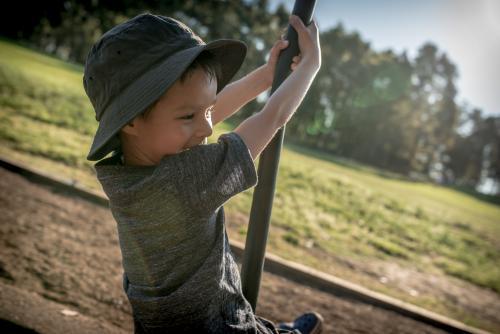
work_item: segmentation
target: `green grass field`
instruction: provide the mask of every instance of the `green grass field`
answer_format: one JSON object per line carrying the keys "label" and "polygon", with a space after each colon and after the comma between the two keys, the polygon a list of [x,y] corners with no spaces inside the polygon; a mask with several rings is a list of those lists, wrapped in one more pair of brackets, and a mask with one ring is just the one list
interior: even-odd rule
{"label": "green grass field", "polygon": [[[449,302],[427,296],[414,297],[380,283],[377,279],[362,275],[343,263],[366,263],[371,261],[393,263],[427,273],[451,276],[500,293],[500,207],[458,191],[425,183],[408,181],[403,178],[384,173],[378,170],[291,145],[286,145],[282,154],[267,250],[287,259],[299,262],[364,285],[370,288],[459,319],[473,325],[491,327],[478,318],[464,316],[465,312],[454,308]],[[69,64],[4,40],[0,40],[0,155],[11,157],[68,178],[73,178],[88,188],[100,189],[91,163],[85,160],[97,124],[93,110],[83,90],[81,66]],[[228,213],[248,214],[251,204],[253,190],[251,189],[229,201],[225,206]],[[230,237],[244,242],[246,230],[244,222],[230,225]],[[220,124],[209,141],[213,143],[220,134],[232,130],[228,124]]]}

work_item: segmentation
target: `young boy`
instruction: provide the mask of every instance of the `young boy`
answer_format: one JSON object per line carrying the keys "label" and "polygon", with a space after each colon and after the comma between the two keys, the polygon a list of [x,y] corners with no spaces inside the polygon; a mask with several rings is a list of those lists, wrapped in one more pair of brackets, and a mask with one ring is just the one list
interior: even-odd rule
{"label": "young boy", "polygon": [[[281,324],[279,329],[271,322],[254,314],[249,303],[243,296],[238,268],[231,253],[225,228],[223,204],[233,196],[257,184],[257,175],[253,162],[280,128],[288,121],[303,99],[321,65],[318,31],[315,21],[306,28],[296,16],[291,17],[291,23],[298,33],[301,53],[291,66],[293,71],[267,102],[263,109],[240,124],[234,131],[221,135],[216,143],[207,144],[206,140],[212,133],[212,128],[271,86],[278,54],[288,44],[279,40],[272,48],[268,62],[237,82],[227,85],[241,65],[246,54],[246,46],[242,41],[222,39],[207,44],[188,27],[178,20],[158,15],[142,14],[111,29],[93,46],[87,58],[83,81],[85,90],[94,107],[99,126],[87,159],[94,161],[106,158],[95,164],[98,179],[109,199],[111,211],[117,223],[124,270],[123,287],[132,306],[135,333],[196,332],[227,333],[272,333],[285,332],[320,333],[322,318],[314,312],[304,314],[291,323]],[[111,157],[105,158],[109,152],[115,152]]]}

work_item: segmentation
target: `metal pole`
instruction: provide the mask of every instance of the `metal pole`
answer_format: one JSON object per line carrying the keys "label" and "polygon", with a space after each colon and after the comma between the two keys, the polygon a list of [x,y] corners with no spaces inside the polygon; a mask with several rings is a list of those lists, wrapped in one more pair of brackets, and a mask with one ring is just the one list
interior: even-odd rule
{"label": "metal pole", "polygon": [[[276,179],[285,127],[284,125],[276,134],[261,154],[259,159],[258,176],[259,181],[254,190],[249,223],[241,272],[243,293],[255,312],[263,267],[270,220],[275,190]],[[293,57],[299,53],[298,36],[294,28],[290,24],[285,37],[289,42],[288,47],[280,53],[276,67],[271,93],[271,96],[291,72],[290,67]],[[311,22],[316,0],[296,0],[292,13],[300,17],[306,26]]]}

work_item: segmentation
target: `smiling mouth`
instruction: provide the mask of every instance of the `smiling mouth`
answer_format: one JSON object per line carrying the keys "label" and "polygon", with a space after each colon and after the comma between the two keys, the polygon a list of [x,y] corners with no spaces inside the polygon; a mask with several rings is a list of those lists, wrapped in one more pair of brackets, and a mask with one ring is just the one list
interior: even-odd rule
{"label": "smiling mouth", "polygon": [[200,145],[204,145],[208,144],[208,138],[205,138],[200,142],[191,146],[187,146],[182,149],[181,151],[187,150],[197,146]]}

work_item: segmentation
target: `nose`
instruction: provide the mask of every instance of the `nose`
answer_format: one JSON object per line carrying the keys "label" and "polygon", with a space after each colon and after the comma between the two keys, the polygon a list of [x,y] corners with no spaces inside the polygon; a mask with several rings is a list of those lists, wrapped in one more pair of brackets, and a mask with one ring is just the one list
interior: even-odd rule
{"label": "nose", "polygon": [[213,131],[211,117],[207,116],[209,117],[203,117],[200,122],[199,121],[197,135],[200,137],[208,137],[212,135]]}

